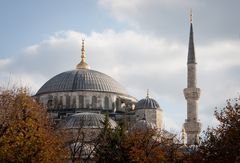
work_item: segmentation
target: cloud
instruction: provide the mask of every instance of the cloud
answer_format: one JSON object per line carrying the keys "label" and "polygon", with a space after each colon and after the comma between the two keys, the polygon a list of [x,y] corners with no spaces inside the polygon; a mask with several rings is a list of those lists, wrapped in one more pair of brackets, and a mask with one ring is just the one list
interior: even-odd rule
{"label": "cloud", "polygon": [[[148,35],[130,30],[119,32],[112,30],[107,30],[101,33],[93,32],[88,35],[74,31],[64,31],[58,32],[43,41],[30,46],[22,50],[20,54],[14,57],[0,60],[0,68],[2,81],[8,82],[9,77],[19,80],[21,84],[30,86],[35,92],[49,79],[55,75],[64,71],[74,69],[77,64],[80,60],[81,48],[81,38],[85,38],[85,44],[87,60],[92,69],[98,70],[111,76],[121,83],[131,94],[139,99],[145,97],[146,93],[146,89],[150,89],[150,95],[157,100],[164,111],[166,119],[165,124],[166,128],[174,128],[178,131],[182,126],[186,117],[186,102],[183,95],[183,90],[186,86],[186,74],[187,44],[177,41],[169,40],[163,37]],[[199,86],[202,90],[202,94],[200,100],[200,118],[205,129],[209,125],[214,125],[215,123],[213,116],[215,106],[223,106],[226,99],[236,96],[240,88],[239,84],[240,58],[239,41],[226,40],[224,41],[216,41],[206,45],[196,45],[196,50]]]}
{"label": "cloud", "polygon": [[11,60],[9,59],[0,59],[0,69],[4,69],[6,66],[10,64]]}
{"label": "cloud", "polygon": [[197,33],[198,43],[205,44],[214,40],[225,39],[236,40],[240,40],[240,30],[239,32],[240,22],[236,21],[240,15],[238,6],[240,6],[240,1],[236,0],[231,1],[231,2],[223,0],[210,0],[212,1],[204,0],[200,1],[194,0],[147,0],[123,0],[119,1],[115,0],[99,0],[99,5],[108,11],[112,16],[112,17],[126,25],[133,30],[136,30],[142,33],[150,34],[155,36],[156,35],[160,37],[166,37],[169,39],[186,41],[187,36],[188,32],[187,28],[189,23],[189,11],[191,7],[193,10],[193,19],[195,30]]}

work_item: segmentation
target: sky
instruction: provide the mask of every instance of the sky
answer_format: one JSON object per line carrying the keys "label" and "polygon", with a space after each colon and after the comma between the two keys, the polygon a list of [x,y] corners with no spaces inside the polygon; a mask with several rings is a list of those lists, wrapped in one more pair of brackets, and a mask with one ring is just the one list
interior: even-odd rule
{"label": "sky", "polygon": [[213,115],[215,109],[223,109],[227,99],[238,97],[240,88],[240,31],[239,12],[240,1],[236,0],[227,1],[223,0],[119,0],[45,0],[38,1],[24,0],[20,2],[11,0],[0,0],[0,86],[8,86],[9,82],[27,86],[32,90],[33,94],[49,79],[55,75],[65,71],[74,69],[80,60],[81,46],[81,39],[85,38],[85,47],[87,58],[87,63],[94,69],[109,75],[123,85],[130,94],[138,99],[146,98],[146,89],[150,89],[150,96],[157,100],[164,112],[164,125],[166,129],[179,132],[186,118],[186,103],[183,92],[187,82],[187,56],[189,33],[189,10],[193,10],[193,22],[197,70],[198,86],[201,90],[201,96],[199,102],[199,118],[205,131],[207,127],[217,126],[217,122]]}

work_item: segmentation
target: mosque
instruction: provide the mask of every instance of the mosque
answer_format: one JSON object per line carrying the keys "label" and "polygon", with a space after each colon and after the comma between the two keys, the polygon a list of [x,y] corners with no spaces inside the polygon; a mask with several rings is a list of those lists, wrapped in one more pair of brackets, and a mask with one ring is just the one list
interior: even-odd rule
{"label": "mosque", "polygon": [[[138,101],[135,97],[129,95],[123,86],[111,77],[101,72],[91,69],[89,65],[86,62],[86,57],[84,45],[84,39],[82,42],[81,60],[74,70],[63,72],[53,77],[44,84],[38,91],[35,96],[36,100],[38,101],[46,107],[48,112],[55,121],[57,123],[67,119],[66,126],[70,128],[76,127],[80,120],[86,121],[85,126],[89,128],[102,128],[100,121],[103,120],[103,114],[108,113],[111,119],[111,125],[116,127],[116,123],[125,117],[131,126],[153,127],[159,129],[163,129],[163,111],[157,101],[149,97],[149,94],[144,98]],[[187,63],[188,69],[187,87],[184,91],[185,98],[187,101],[187,118],[183,126],[187,135],[187,144],[193,144],[197,142],[201,129],[201,125],[198,116],[198,100],[200,96],[200,89],[195,86],[197,86],[196,71],[196,65],[193,34],[193,28],[192,21],[190,21],[190,33],[189,42],[188,59]]]}

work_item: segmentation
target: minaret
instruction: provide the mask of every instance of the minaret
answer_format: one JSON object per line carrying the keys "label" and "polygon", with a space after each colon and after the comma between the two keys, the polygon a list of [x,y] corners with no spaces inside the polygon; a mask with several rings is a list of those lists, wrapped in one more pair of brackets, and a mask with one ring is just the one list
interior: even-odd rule
{"label": "minaret", "polygon": [[196,63],[194,46],[193,31],[192,16],[192,12],[191,10],[190,17],[190,29],[189,46],[188,53],[187,72],[187,88],[184,89],[184,94],[185,98],[187,101],[187,118],[185,121],[184,125],[185,131],[187,135],[187,144],[190,145],[198,144],[199,142],[199,134],[201,131],[201,123],[199,122],[198,115],[198,102],[200,95],[200,88],[197,88],[196,69]]}
{"label": "minaret", "polygon": [[181,133],[181,138],[182,144],[185,144],[185,131],[183,127]]}
{"label": "minaret", "polygon": [[90,69],[90,67],[86,62],[86,58],[84,44],[84,39],[82,39],[82,47],[81,51],[82,51],[81,57],[81,61],[76,67],[76,69]]}

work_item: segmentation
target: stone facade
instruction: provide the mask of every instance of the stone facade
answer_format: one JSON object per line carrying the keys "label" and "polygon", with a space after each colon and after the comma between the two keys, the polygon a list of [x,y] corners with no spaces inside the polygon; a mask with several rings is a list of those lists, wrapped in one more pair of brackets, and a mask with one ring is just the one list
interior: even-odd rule
{"label": "stone facade", "polygon": [[96,112],[100,113],[105,111],[110,113],[113,112],[124,112],[127,110],[133,110],[135,101],[137,101],[135,99],[131,99],[115,93],[105,92],[83,91],[78,91],[76,92],[57,92],[40,95],[35,96],[35,97],[41,104],[47,108],[50,114],[55,120],[62,119],[65,117],[75,113],[88,111],[89,112]]}
{"label": "stone facade", "polygon": [[135,117],[136,121],[139,121],[145,119],[147,122],[155,124],[158,129],[162,129],[163,121],[163,114],[162,110],[158,109],[137,109],[135,112]]}
{"label": "stone facade", "polygon": [[187,119],[185,120],[184,127],[187,134],[187,144],[195,144],[199,142],[198,137],[199,139],[199,134],[201,131],[201,123],[199,122],[198,115],[198,100],[200,96],[200,89],[198,88],[188,88],[184,89],[184,94],[187,101]]}

